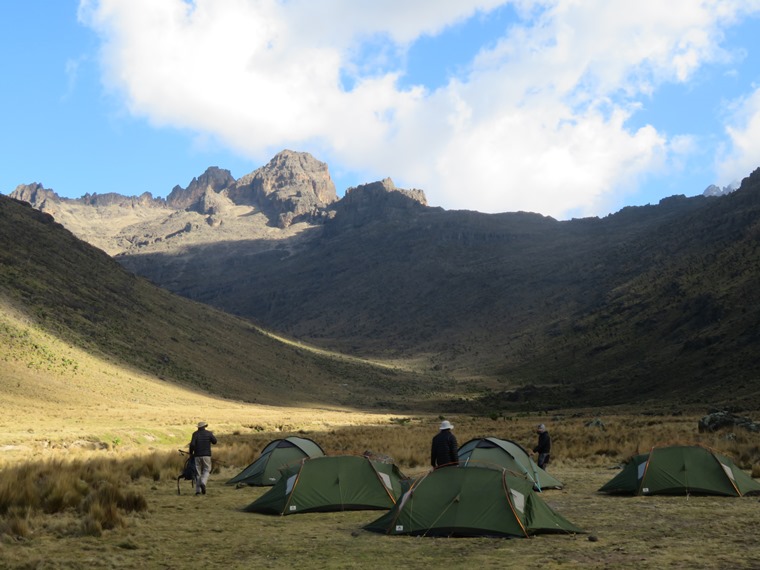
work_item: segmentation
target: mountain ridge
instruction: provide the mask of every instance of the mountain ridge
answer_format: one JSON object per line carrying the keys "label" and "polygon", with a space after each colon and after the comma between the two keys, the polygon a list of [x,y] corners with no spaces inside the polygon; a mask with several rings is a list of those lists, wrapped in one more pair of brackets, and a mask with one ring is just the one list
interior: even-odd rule
{"label": "mountain ridge", "polygon": [[[372,409],[395,407],[402,409],[414,401],[424,409],[438,382],[434,375],[420,374],[393,363],[373,362],[316,349],[261,329],[253,323],[177,296],[129,272],[106,253],[75,237],[51,216],[14,199],[0,195],[0,305],[24,315],[32,324],[61,342],[185,388],[245,402],[275,405],[325,405]],[[67,369],[66,357],[22,340],[28,336],[18,318],[11,318],[9,309],[0,312],[0,336],[4,356],[15,361],[37,351],[43,356],[44,371],[50,367]],[[15,346],[25,348],[17,355],[5,352]]]}
{"label": "mountain ridge", "polygon": [[[404,360],[464,384],[492,386],[481,406],[621,404],[631,400],[676,399],[697,404],[720,398],[729,378],[739,378],[747,401],[760,401],[757,378],[760,364],[746,348],[760,300],[745,283],[757,276],[760,254],[752,241],[760,215],[760,171],[754,171],[735,192],[722,196],[672,196],[655,205],[628,207],[603,218],[585,218],[562,221],[532,213],[483,214],[471,211],[449,211],[428,206],[422,191],[396,189],[390,179],[360,186],[325,206],[294,214],[289,223],[281,223],[283,211],[228,201],[213,224],[196,212],[174,211],[161,223],[165,238],[141,245],[134,239],[115,257],[123,266],[178,294],[212,305],[311,344],[359,357]],[[271,168],[268,179],[284,183],[281,196],[295,196],[287,173],[280,176]],[[244,220],[246,231],[222,233]],[[732,363],[731,354],[742,356],[739,364]],[[224,199],[225,188],[212,193]]]}

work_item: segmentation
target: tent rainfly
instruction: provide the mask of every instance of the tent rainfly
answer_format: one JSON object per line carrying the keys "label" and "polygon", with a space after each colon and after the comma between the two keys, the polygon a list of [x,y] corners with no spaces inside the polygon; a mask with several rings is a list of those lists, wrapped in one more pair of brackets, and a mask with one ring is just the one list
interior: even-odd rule
{"label": "tent rainfly", "polygon": [[394,464],[375,461],[362,456],[325,456],[311,459],[304,459],[298,464],[283,469],[281,478],[270,490],[242,510],[247,512],[286,515],[308,512],[320,512],[356,510],[391,509],[402,492],[402,482],[405,478]]}
{"label": "tent rainfly", "polygon": [[531,482],[525,478],[494,467],[466,468],[452,466],[434,470],[416,480],[389,512],[363,528],[367,530],[393,535],[442,536],[474,537],[478,536],[527,537],[542,533],[579,533],[584,532],[551,509],[534,490]]}
{"label": "tent rainfly", "polygon": [[539,491],[543,489],[559,489],[564,486],[560,481],[550,475],[536,464],[525,449],[515,442],[491,437],[473,439],[463,444],[458,451],[460,465],[467,466],[473,466],[494,465],[525,477],[533,483],[535,489]]}
{"label": "tent rainfly", "polygon": [[288,438],[274,440],[266,445],[257,459],[237,475],[225,483],[229,485],[272,486],[280,479],[280,469],[296,463],[304,458],[312,458],[324,456],[323,450],[317,443],[310,439],[297,437],[286,437]]}
{"label": "tent rainfly", "polygon": [[698,445],[684,446],[654,447],[649,453],[635,456],[625,466],[621,472],[598,490],[602,492],[638,495],[684,495],[695,494],[737,496],[760,493],[760,484],[740,469],[728,458],[710,449]]}

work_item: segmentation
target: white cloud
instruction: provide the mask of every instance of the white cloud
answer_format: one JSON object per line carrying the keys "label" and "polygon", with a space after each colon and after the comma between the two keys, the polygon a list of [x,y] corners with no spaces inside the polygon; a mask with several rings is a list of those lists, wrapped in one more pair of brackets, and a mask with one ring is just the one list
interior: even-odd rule
{"label": "white cloud", "polygon": [[726,129],[730,142],[730,146],[718,160],[717,170],[720,178],[720,184],[724,186],[741,179],[757,168],[760,155],[760,88],[747,97],[733,103],[733,111],[730,122]]}
{"label": "white cloud", "polygon": [[[671,0],[617,0],[512,0],[391,0],[369,3],[346,0],[195,0],[82,0],[79,17],[102,35],[104,79],[109,88],[123,95],[130,111],[155,123],[208,133],[260,162],[284,147],[309,151],[328,162],[338,161],[357,170],[393,178],[400,186],[424,188],[432,205],[488,211],[532,210],[556,216],[601,213],[619,192],[633,191],[639,178],[666,165],[680,146],[650,126],[631,131],[626,122],[640,99],[653,93],[664,81],[685,82],[703,63],[728,57],[720,48],[722,26],[734,21],[742,10],[760,10],[759,2]],[[466,19],[511,3],[525,19],[511,28],[496,45],[482,51],[472,63],[469,74],[437,90],[398,87],[404,51],[422,35],[436,35]],[[364,40],[383,43],[372,66],[360,60]],[[730,131],[737,149],[743,148],[743,130]],[[342,87],[344,74],[354,75],[351,90]]]}

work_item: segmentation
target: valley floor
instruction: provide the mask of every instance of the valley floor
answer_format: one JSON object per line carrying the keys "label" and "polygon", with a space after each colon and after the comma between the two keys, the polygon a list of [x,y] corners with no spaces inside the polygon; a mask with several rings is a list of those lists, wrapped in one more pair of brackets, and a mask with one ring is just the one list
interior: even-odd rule
{"label": "valley floor", "polygon": [[595,490],[616,473],[607,467],[564,464],[551,471],[566,483],[565,491],[546,491],[543,496],[550,506],[589,533],[580,536],[545,535],[529,539],[461,539],[389,537],[362,530],[362,526],[380,516],[380,511],[307,514],[283,517],[245,513],[239,510],[266,491],[260,488],[235,489],[222,483],[236,473],[223,471],[212,476],[207,496],[194,496],[187,481],[178,497],[175,480],[134,483],[148,499],[149,512],[131,519],[125,529],[107,532],[100,538],[40,536],[17,542],[6,539],[0,545],[0,565],[4,568],[178,568],[368,568],[380,565],[391,568],[499,568],[503,567],[588,568],[757,568],[759,552],[754,531],[760,524],[758,498],[676,497],[619,498],[597,494]]}

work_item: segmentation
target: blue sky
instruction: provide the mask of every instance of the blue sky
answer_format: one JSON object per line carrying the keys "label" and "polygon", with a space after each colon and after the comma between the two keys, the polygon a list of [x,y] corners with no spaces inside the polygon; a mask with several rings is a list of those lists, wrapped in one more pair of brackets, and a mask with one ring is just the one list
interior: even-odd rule
{"label": "blue sky", "polygon": [[391,177],[399,187],[424,189],[430,205],[487,212],[532,211],[560,218],[607,214],[627,205],[654,203],[673,194],[699,195],[708,184],[729,185],[760,165],[760,0],[638,0],[510,0],[287,0],[26,0],[1,3],[0,63],[2,67],[0,161],[0,193],[10,193],[18,184],[38,182],[66,197],[109,192],[166,196],[175,185],[185,186],[209,166],[227,168],[236,179],[264,165],[281,149],[306,151],[328,164],[340,196],[350,186]]}

